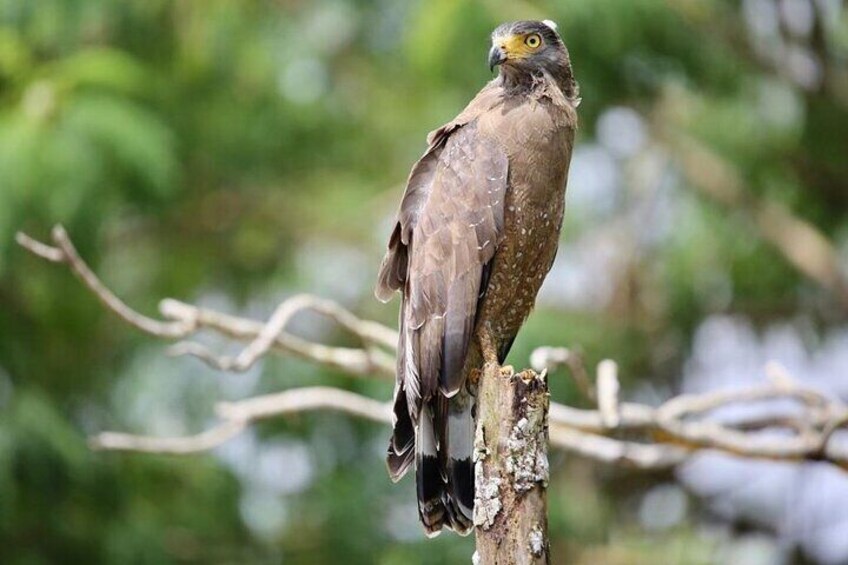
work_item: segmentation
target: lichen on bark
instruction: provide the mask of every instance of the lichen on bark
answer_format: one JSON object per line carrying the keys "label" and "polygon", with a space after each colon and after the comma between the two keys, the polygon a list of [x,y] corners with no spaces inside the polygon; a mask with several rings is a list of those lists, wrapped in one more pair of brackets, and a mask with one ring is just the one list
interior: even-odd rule
{"label": "lichen on bark", "polygon": [[522,418],[514,425],[508,441],[509,456],[506,460],[506,469],[512,479],[512,487],[520,493],[531,489],[537,482],[547,486],[549,477],[549,470],[546,445],[547,441],[547,435],[546,414],[539,410],[531,410],[529,416]]}
{"label": "lichen on bark", "polygon": [[482,426],[478,426],[475,433],[474,451],[475,469],[475,491],[474,524],[479,528],[487,529],[492,526],[498,513],[502,507],[499,495],[502,479],[497,476],[487,476],[483,466],[488,453]]}

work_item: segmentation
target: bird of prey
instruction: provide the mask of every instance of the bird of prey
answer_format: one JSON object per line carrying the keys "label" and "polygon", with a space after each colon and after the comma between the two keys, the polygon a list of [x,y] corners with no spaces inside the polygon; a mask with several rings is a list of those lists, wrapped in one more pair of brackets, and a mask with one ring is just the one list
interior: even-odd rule
{"label": "bird of prey", "polygon": [[437,535],[444,526],[464,535],[473,527],[474,475],[472,459],[476,381],[485,363],[503,363],[519,330],[534,305],[536,295],[555,258],[563,215],[565,187],[577,121],[578,90],[567,50],[552,21],[509,22],[494,29],[488,63],[491,70],[498,66],[499,72],[456,118],[429,134],[427,150],[411,170],[375,288],[376,298],[387,302],[396,290],[401,293],[396,385],[394,391],[394,426],[386,460],[391,479],[397,482],[415,461],[419,516],[428,535]]}

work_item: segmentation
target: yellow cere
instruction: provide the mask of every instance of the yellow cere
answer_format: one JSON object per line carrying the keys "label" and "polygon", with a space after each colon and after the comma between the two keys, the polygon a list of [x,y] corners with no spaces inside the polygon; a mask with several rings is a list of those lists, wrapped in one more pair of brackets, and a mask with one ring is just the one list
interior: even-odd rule
{"label": "yellow cere", "polygon": [[506,54],[508,59],[517,59],[526,58],[540,47],[542,43],[541,37],[535,33],[529,34],[521,34],[498,37],[494,38],[493,44],[501,47]]}

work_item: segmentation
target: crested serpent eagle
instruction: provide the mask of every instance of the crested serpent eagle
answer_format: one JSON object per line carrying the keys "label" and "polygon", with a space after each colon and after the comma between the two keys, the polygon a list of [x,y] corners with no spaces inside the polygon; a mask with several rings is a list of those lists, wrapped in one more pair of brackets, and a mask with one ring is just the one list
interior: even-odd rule
{"label": "crested serpent eagle", "polygon": [[577,121],[578,90],[567,50],[552,21],[519,21],[501,25],[493,31],[489,68],[499,67],[498,77],[488,83],[456,118],[429,134],[427,151],[412,168],[378,277],[375,296],[387,302],[396,290],[402,294],[394,407],[394,427],[386,459],[391,479],[398,481],[414,462],[420,518],[428,535],[436,535],[444,526],[466,535],[473,527],[474,473],[472,460],[476,379],[485,362],[502,363],[535,301],[539,289],[555,258],[563,215],[565,187]]}

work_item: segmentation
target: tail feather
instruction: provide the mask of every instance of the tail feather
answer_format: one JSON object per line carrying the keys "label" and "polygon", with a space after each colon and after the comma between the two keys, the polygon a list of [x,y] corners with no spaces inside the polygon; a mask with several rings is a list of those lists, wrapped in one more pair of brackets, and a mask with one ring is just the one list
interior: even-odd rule
{"label": "tail feather", "polygon": [[414,459],[415,431],[408,409],[407,398],[402,386],[397,386],[395,392],[395,398],[393,410],[393,432],[387,452],[387,464],[391,480],[396,483],[404,476]]}
{"label": "tail feather", "polygon": [[473,415],[474,397],[465,388],[451,399],[439,395],[424,403],[416,422],[412,419],[403,385],[395,388],[394,415],[394,430],[388,447],[387,464],[391,479],[396,482],[406,474],[414,459],[419,515],[428,537],[436,536],[445,526],[462,535],[467,535],[473,528],[474,486],[474,473],[472,457],[474,432]]}
{"label": "tail feather", "polygon": [[447,485],[444,502],[449,514],[452,529],[462,535],[468,534],[473,526],[474,488],[474,472],[472,459],[474,430],[472,411],[472,396],[466,394],[458,396],[451,402],[447,428]]}
{"label": "tail feather", "polygon": [[428,536],[435,536],[440,532],[444,524],[446,511],[443,501],[445,483],[439,458],[437,439],[435,433],[433,418],[430,407],[426,406],[422,410],[419,418],[416,442],[416,479],[419,516]]}

